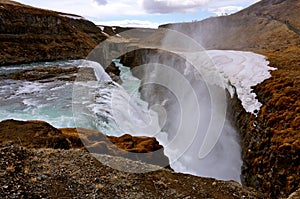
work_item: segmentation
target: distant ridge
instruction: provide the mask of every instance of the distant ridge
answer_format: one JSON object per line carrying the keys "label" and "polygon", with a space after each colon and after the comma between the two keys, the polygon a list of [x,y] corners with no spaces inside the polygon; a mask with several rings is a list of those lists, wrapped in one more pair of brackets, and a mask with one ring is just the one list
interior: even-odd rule
{"label": "distant ridge", "polygon": [[300,24],[299,22],[300,0],[263,0],[237,13],[228,16],[214,17],[203,20],[203,21],[187,23],[180,23],[161,25],[160,28],[166,28],[179,31],[191,36],[198,41],[205,47],[209,49],[233,49],[242,50],[277,49],[289,45],[300,45]]}

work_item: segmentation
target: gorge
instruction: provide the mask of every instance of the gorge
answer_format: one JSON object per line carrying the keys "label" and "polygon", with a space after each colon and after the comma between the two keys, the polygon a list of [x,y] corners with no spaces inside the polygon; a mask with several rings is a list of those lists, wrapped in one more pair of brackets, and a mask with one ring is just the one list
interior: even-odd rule
{"label": "gorge", "polygon": [[[208,51],[204,59],[209,63],[214,62],[217,67],[228,64],[226,68],[218,68],[223,74],[227,74],[226,84],[218,78],[217,83],[228,89],[228,93],[223,89],[219,97],[212,98],[222,100],[214,102],[226,113],[215,122],[224,121],[229,132],[237,130],[239,134],[243,164],[239,158],[239,148],[234,156],[238,160],[233,160],[224,155],[231,150],[222,148],[222,144],[218,143],[224,154],[220,157],[230,162],[239,162],[233,170],[240,168],[240,171],[229,176],[221,177],[221,179],[239,181],[239,172],[242,174],[241,183],[254,188],[269,198],[285,197],[299,189],[299,128],[300,124],[299,115],[299,70],[300,58],[298,13],[300,2],[291,0],[282,1],[272,0],[264,0],[231,16],[211,18],[200,22],[162,25],[158,30],[145,29],[137,30],[120,29],[118,33],[122,38],[105,33],[93,24],[77,16],[77,19],[68,17],[64,14],[32,8],[12,1],[0,1],[1,33],[1,94],[1,119],[36,119],[52,122],[55,127],[76,127],[71,111],[73,80],[77,83],[91,81],[105,73],[102,69],[98,75],[81,67],[73,70],[73,66],[85,65],[83,60],[41,63],[17,66],[11,64],[28,63],[53,60],[86,58],[100,63],[106,71],[105,79],[119,77],[120,72],[111,61],[117,57],[124,66],[130,66],[134,77],[124,76],[130,79],[139,78],[143,86],[139,88],[136,84],[130,91],[145,101],[138,104],[146,110],[150,107],[153,111],[150,116],[143,112],[124,113],[119,122],[121,125],[135,115],[143,115],[146,122],[152,114],[158,114],[158,126],[169,133],[175,132],[180,126],[181,114],[188,120],[186,124],[187,128],[181,130],[193,129],[199,113],[192,104],[198,100],[213,103],[206,94],[195,94],[195,99],[189,99],[189,89],[182,83],[169,92],[170,83],[181,79],[173,73],[168,77],[159,70],[154,73],[158,79],[153,79],[146,70],[152,71],[167,65],[167,71],[172,71],[170,66],[190,81],[192,91],[202,89],[210,91],[213,86],[207,84],[214,82],[213,76],[208,76],[208,82],[197,84],[197,58],[206,49],[215,49],[228,50],[221,54],[217,51]],[[27,68],[33,71],[27,71],[29,75],[38,71],[38,76],[44,76],[44,79],[21,80],[14,80],[6,75]],[[190,173],[195,174],[195,164],[181,166],[182,162],[194,162],[192,156],[182,156],[186,159],[177,164],[172,164],[172,151],[164,147],[174,169],[182,172],[190,168]],[[113,84],[99,85],[92,83],[91,87],[103,88],[101,96],[92,96],[91,101],[105,97],[104,92],[109,92],[118,87]],[[64,68],[58,75],[50,75],[37,68],[53,65]],[[126,133],[141,135],[148,128],[124,128]],[[237,149],[239,142],[234,133],[225,145]],[[236,52],[231,50],[252,51],[266,56],[271,68],[260,67],[260,63],[266,67],[264,57],[245,52]],[[223,165],[215,164],[212,158],[211,164],[206,166],[223,174],[228,172],[221,171]],[[182,99],[188,102],[179,109],[192,111],[184,112],[170,111],[179,106]],[[175,30],[177,37],[166,42],[166,34]],[[162,144],[166,144],[166,136],[162,134],[156,137]],[[202,130],[206,131],[208,121],[203,119]],[[189,137],[178,137],[177,143],[186,140],[190,141]],[[209,106],[202,105],[201,110],[211,111]],[[122,111],[126,107],[116,101]],[[273,68],[278,68],[269,74],[265,72]],[[198,138],[194,144],[198,145],[202,139]],[[50,120],[51,116],[57,116],[56,121]],[[40,108],[44,113],[36,111],[35,107]],[[165,86],[156,86],[155,82],[161,83]],[[75,71],[84,75],[74,76]],[[98,68],[98,64],[86,64]],[[19,118],[10,113],[21,114]],[[198,42],[187,42],[190,38]],[[155,130],[149,137],[157,135]],[[186,152],[190,154],[199,148]],[[205,72],[200,71],[200,75],[205,76]],[[27,107],[23,110],[17,110],[23,106]],[[254,70],[241,70],[248,67]],[[214,90],[217,97],[220,91]],[[136,127],[139,121],[133,120]],[[200,59],[200,65],[206,62]],[[215,115],[213,111],[206,115]],[[94,124],[86,128],[95,128]],[[125,100],[130,102],[131,96]],[[40,117],[31,118],[35,114]],[[198,50],[197,56],[192,56]],[[177,98],[176,94],[183,97]],[[287,15],[286,10],[291,11]],[[50,68],[45,70],[55,70]]]}

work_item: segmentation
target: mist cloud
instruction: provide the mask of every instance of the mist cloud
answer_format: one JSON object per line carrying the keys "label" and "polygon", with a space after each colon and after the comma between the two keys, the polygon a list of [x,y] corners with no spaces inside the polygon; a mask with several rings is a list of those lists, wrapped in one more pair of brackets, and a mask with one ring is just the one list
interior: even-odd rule
{"label": "mist cloud", "polygon": [[143,7],[147,13],[159,13],[164,14],[168,13],[181,12],[187,12],[195,10],[198,7],[200,7],[204,5],[209,2],[211,1],[209,0],[143,0]]}

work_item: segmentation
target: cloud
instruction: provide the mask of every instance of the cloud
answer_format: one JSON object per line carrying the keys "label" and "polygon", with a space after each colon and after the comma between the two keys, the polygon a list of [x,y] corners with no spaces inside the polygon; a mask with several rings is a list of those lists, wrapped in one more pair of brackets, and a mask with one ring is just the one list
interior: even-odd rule
{"label": "cloud", "polygon": [[93,0],[99,5],[106,5],[107,4],[107,0]]}
{"label": "cloud", "polygon": [[162,14],[180,12],[186,12],[195,11],[196,8],[199,7],[203,6],[209,2],[211,1],[209,0],[143,0],[143,7],[147,13],[160,13]]}
{"label": "cloud", "polygon": [[[131,22],[132,26],[139,26],[134,21],[138,22],[139,20],[149,27],[149,26],[156,27],[155,23],[151,24],[146,21],[174,22],[179,20],[189,21],[189,16],[191,17],[190,22],[197,17],[198,13],[200,18],[202,13],[208,14],[214,13],[218,14],[228,12],[225,8],[229,6],[237,6],[244,7],[260,0],[55,0],[47,1],[25,0],[17,0],[18,2],[42,8],[54,10],[66,13],[70,13],[79,15],[93,21],[107,21],[118,20],[128,27]],[[181,20],[180,16],[174,14],[174,21],[171,15],[159,15],[171,13],[185,13],[184,19]],[[127,20],[128,25],[124,24],[124,19],[134,19],[130,22]],[[198,10],[194,13],[187,13]],[[210,8],[210,13],[208,11]]]}
{"label": "cloud", "polygon": [[100,21],[94,22],[98,25],[113,26],[129,27],[142,28],[159,28],[157,27],[161,24],[153,22],[144,20],[120,20],[118,21]]}
{"label": "cloud", "polygon": [[234,13],[243,9],[243,7],[241,6],[223,6],[225,7],[212,8],[208,9],[208,11],[214,13],[218,16],[228,15]]}

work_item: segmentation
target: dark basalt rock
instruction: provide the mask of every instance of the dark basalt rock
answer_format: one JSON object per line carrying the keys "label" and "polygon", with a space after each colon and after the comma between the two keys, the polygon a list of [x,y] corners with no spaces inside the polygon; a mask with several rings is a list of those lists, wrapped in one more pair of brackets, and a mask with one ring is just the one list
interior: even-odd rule
{"label": "dark basalt rock", "polygon": [[[35,148],[33,149],[42,148],[66,149],[75,148],[85,148],[90,152],[100,154],[105,154],[122,157],[137,161],[141,161],[146,163],[153,164],[169,168],[169,161],[163,152],[163,148],[154,137],[144,137],[132,136],[127,134],[119,137],[111,136],[107,136],[98,131],[79,128],[71,128],[57,129],[44,121],[26,121],[6,120],[1,122],[0,123],[0,143],[5,143],[10,142],[15,143],[27,148]],[[142,154],[144,155],[137,155]]]}

